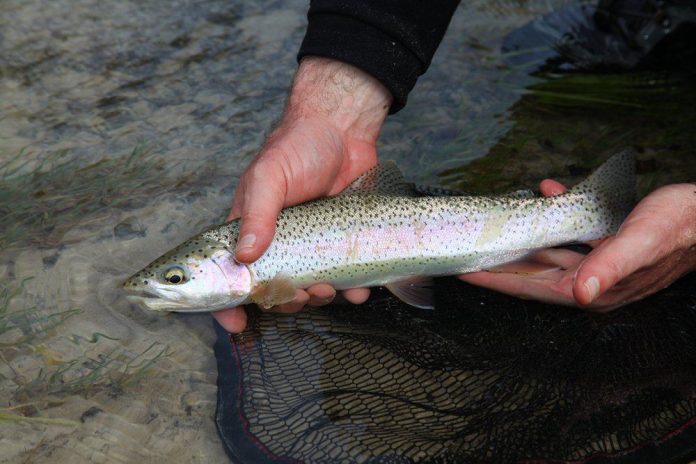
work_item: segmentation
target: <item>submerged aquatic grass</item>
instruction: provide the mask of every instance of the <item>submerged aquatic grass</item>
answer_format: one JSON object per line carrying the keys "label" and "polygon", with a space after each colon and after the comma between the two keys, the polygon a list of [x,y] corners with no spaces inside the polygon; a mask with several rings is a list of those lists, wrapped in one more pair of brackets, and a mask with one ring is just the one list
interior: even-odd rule
{"label": "submerged aquatic grass", "polygon": [[[523,96],[506,114],[512,127],[487,154],[464,166],[440,170],[440,179],[446,186],[476,193],[511,190],[523,186],[535,188],[540,176],[552,176],[568,181],[576,180],[609,155],[628,146],[649,148],[639,159],[639,191],[642,195],[664,183],[688,181],[688,174],[695,168],[693,154],[689,151],[696,143],[696,135],[691,126],[696,114],[696,91],[688,76],[669,76],[665,74],[639,73],[635,74],[597,75],[574,74],[545,76],[545,80],[523,87],[507,88]],[[458,143],[463,153],[469,150],[466,136],[449,143],[449,150],[455,154]]]}
{"label": "submerged aquatic grass", "polygon": [[0,408],[0,423],[5,422],[26,422],[36,424],[47,425],[70,426],[76,426],[81,425],[79,421],[61,418],[37,417],[29,417],[2,411],[10,411],[18,408]]}
{"label": "submerged aquatic grass", "polygon": [[25,159],[24,153],[20,152],[0,165],[0,213],[3,218],[0,228],[0,248],[29,246],[54,247],[62,243],[65,233],[78,224],[98,223],[113,209],[131,209],[153,196],[188,184],[197,170],[191,170],[189,174],[171,175],[175,170],[170,162],[155,154],[146,146],[137,146],[127,157],[103,158],[87,164],[63,151],[48,156],[36,163]]}
{"label": "submerged aquatic grass", "polygon": [[77,308],[46,314],[39,312],[35,306],[18,310],[10,310],[10,302],[21,294],[24,288],[24,283],[30,279],[25,279],[19,286],[12,288],[5,286],[0,286],[0,355],[3,349],[14,348],[22,346],[29,346],[38,339],[80,312]]}
{"label": "submerged aquatic grass", "polygon": [[[120,339],[101,333],[93,333],[88,336],[77,334],[56,336],[57,328],[82,312],[79,308],[50,313],[34,305],[21,306],[18,302],[24,294],[24,284],[13,287],[0,285],[0,363],[6,367],[0,371],[0,380],[6,385],[13,385],[11,397],[5,399],[8,404],[17,403],[13,406],[0,408],[0,421],[31,421],[48,425],[71,425],[74,421],[36,416],[40,410],[50,404],[60,404],[60,398],[70,395],[89,396],[105,390],[111,395],[119,395],[150,374],[157,363],[171,354],[169,347],[155,341],[141,352],[132,352],[112,343]],[[66,341],[77,348],[77,354],[64,358],[64,354],[55,350],[53,345]],[[19,367],[19,363],[38,367],[28,371]],[[30,415],[18,415],[13,411],[21,411]]]}
{"label": "submerged aquatic grass", "polygon": [[[51,366],[42,368],[32,380],[22,384],[18,391],[25,397],[30,397],[39,393],[47,393],[52,395],[89,394],[105,389],[114,394],[120,394],[127,388],[148,375],[155,363],[170,354],[167,347],[155,342],[139,353],[131,354],[121,349],[114,349],[96,356],[91,356],[86,352],[81,356],[65,361],[53,362]],[[37,350],[41,355],[46,356],[46,350]]]}
{"label": "submerged aquatic grass", "polygon": [[544,81],[527,87],[523,92],[534,96],[539,105],[554,105],[565,106],[576,109],[585,107],[591,109],[626,107],[632,109],[638,109],[659,113],[675,109],[681,104],[674,99],[692,91],[680,78],[665,74],[649,73],[614,74],[577,74],[555,75],[549,73]]}

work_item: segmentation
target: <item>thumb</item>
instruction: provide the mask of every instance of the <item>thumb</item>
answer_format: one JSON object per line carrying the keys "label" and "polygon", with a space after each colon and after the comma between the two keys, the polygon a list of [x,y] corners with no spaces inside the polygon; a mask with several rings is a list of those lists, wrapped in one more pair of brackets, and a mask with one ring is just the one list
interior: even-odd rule
{"label": "thumb", "polygon": [[654,262],[656,257],[656,249],[659,245],[659,234],[650,229],[625,224],[616,236],[605,240],[602,244],[589,254],[577,271],[573,288],[574,297],[581,304],[586,305],[591,303],[623,279],[641,268]]}
{"label": "thumb", "polygon": [[274,237],[276,220],[285,202],[285,186],[284,177],[279,181],[276,176],[266,174],[258,175],[260,170],[256,169],[250,173],[251,177],[249,182],[245,183],[245,188],[243,198],[241,202],[239,236],[236,248],[235,257],[239,262],[246,263],[255,262],[266,250]]}

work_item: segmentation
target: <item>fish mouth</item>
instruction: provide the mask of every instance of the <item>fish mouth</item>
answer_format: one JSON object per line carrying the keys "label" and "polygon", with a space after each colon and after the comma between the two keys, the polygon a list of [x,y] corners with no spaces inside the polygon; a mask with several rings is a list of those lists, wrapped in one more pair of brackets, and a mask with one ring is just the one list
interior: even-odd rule
{"label": "fish mouth", "polygon": [[137,305],[144,309],[156,311],[184,311],[189,312],[200,311],[182,302],[168,300],[161,295],[148,290],[138,290],[126,289],[129,294],[125,297],[129,302]]}
{"label": "fish mouth", "polygon": [[160,295],[157,294],[148,290],[144,290],[140,289],[138,290],[134,290],[126,288],[123,289],[130,295],[128,295],[129,297],[134,296],[148,298],[160,298]]}

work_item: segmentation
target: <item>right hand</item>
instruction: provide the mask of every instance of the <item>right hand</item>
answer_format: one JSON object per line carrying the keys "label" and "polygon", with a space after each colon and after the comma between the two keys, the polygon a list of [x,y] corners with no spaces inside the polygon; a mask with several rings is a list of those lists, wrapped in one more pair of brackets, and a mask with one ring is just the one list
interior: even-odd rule
{"label": "right hand", "polygon": [[[385,87],[369,75],[351,65],[323,58],[310,57],[303,60],[297,73],[284,115],[279,125],[270,135],[259,153],[240,178],[232,208],[228,220],[240,218],[240,231],[235,257],[239,262],[250,263],[260,258],[272,241],[277,217],[281,209],[323,196],[337,194],[363,173],[377,163],[375,143],[391,102],[391,95]],[[308,304],[316,306],[331,303],[336,292],[329,284],[317,284],[305,290],[297,290],[295,301],[273,308],[281,312],[295,312]],[[246,326],[246,314],[241,306],[212,313],[214,317],[230,332],[240,332]],[[348,301],[358,304],[365,301],[369,295],[369,289],[353,289],[342,292]]]}

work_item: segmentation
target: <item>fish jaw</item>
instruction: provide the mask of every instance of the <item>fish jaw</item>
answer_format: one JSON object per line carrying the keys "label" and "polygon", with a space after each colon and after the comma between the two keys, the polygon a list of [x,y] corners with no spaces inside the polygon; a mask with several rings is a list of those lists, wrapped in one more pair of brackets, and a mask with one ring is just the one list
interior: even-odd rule
{"label": "fish jaw", "polygon": [[147,296],[144,294],[131,294],[126,297],[129,302],[148,310],[164,312],[173,312],[182,311],[191,312],[204,311],[204,309],[193,308],[189,305],[171,300],[165,300],[155,295],[151,296]]}
{"label": "fish jaw", "polygon": [[210,300],[206,302],[201,302],[200,306],[196,306],[189,302],[184,301],[180,302],[169,300],[165,300],[156,296],[150,297],[143,295],[137,295],[133,294],[126,297],[129,302],[145,309],[158,312],[208,312],[215,311],[246,304],[246,299],[238,301],[232,301],[228,299],[221,299],[220,301]]}

